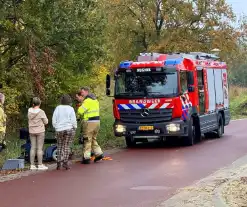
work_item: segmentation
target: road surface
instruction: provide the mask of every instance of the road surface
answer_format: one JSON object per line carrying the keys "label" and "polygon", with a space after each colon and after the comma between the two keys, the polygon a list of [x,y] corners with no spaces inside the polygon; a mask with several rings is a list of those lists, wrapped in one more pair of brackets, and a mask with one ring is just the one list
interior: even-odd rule
{"label": "road surface", "polygon": [[72,207],[80,207],[84,206],[97,207],[150,207],[155,206],[162,201],[168,199],[179,188],[189,185],[198,180],[231,163],[237,159],[245,155],[247,151],[247,142],[246,132],[247,120],[234,121],[226,128],[224,137],[220,139],[207,140],[192,147],[166,147],[144,146],[137,149],[127,149],[112,155],[113,161],[105,161],[95,164],[87,165],[75,164],[70,171],[51,171],[7,182],[0,183],[0,207],[63,207],[67,206]]}

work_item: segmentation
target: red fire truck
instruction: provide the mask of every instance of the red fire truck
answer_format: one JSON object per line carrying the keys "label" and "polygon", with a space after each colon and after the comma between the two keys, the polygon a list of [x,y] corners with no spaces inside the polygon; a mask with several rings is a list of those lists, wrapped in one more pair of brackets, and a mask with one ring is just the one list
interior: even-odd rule
{"label": "red fire truck", "polygon": [[[195,143],[201,140],[202,134],[206,135],[213,134],[219,138],[223,136],[224,132],[224,127],[229,124],[230,118],[228,88],[227,71],[227,66],[225,62],[221,62],[217,56],[213,54],[198,52],[193,52],[189,53],[177,53],[169,54],[150,53],[140,54],[136,61],[125,61],[121,62],[114,75],[115,85],[113,104],[113,111],[115,119],[114,129],[115,136],[120,137],[125,136],[127,147],[133,147],[138,142],[148,141],[150,139],[157,139],[164,140],[168,137],[177,137],[181,138],[186,146],[191,146]],[[106,95],[110,97],[110,75],[106,76]]]}

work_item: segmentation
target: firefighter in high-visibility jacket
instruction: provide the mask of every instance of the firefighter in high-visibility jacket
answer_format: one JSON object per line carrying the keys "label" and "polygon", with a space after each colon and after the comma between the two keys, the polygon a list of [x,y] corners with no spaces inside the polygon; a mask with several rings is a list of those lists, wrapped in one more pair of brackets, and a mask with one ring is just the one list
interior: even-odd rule
{"label": "firefighter in high-visibility jacket", "polygon": [[81,102],[82,102],[80,106],[77,111],[77,117],[82,120],[81,121],[82,125],[83,145],[83,156],[82,163],[85,164],[90,164],[91,154],[91,152],[93,152],[95,157],[94,162],[96,162],[104,158],[103,153],[101,148],[97,142],[97,137],[100,127],[100,120],[99,103],[95,96],[93,94],[89,94],[89,90],[88,87],[83,87],[79,93],[77,95],[77,100]]}

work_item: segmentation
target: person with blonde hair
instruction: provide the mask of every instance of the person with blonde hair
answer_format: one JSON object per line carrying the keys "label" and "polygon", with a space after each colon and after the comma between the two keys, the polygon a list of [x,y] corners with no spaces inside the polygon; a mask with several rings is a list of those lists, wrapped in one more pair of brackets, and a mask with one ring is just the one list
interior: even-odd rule
{"label": "person with blonde hair", "polygon": [[[41,108],[40,110],[41,101],[38,97],[34,97],[32,101],[32,106],[28,111],[28,120],[30,139],[31,143],[30,160],[30,169],[33,170],[46,170],[49,168],[48,167],[42,164],[43,160],[43,148],[45,136],[45,127],[48,123],[48,121],[47,117],[45,113]],[[35,165],[35,157],[37,153],[38,163],[38,169]]]}
{"label": "person with blonde hair", "polygon": [[2,149],[6,148],[5,133],[6,135],[6,117],[7,117],[4,111],[4,107],[3,106],[5,101],[5,97],[4,94],[0,93],[0,144]]}

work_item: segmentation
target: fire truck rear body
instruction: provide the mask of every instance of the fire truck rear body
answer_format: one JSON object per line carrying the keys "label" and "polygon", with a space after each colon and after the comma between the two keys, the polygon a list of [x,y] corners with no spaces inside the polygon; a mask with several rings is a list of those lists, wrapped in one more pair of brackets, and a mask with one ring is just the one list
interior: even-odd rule
{"label": "fire truck rear body", "polygon": [[[130,61],[121,62],[115,74],[115,90],[113,104],[113,110],[115,119],[114,128],[114,132],[116,136],[125,136],[127,145],[132,147],[138,140],[141,141],[147,139],[164,139],[169,136],[176,136],[184,139],[186,145],[193,145],[196,140],[200,140],[202,134],[207,134],[211,132],[215,132],[216,136],[221,137],[224,132],[224,126],[228,125],[230,121],[229,103],[228,94],[227,67],[225,62],[215,61],[217,57],[206,53],[172,54],[162,54],[154,53],[152,54],[143,54],[138,57],[136,62]],[[109,92],[109,75],[107,89]]]}

